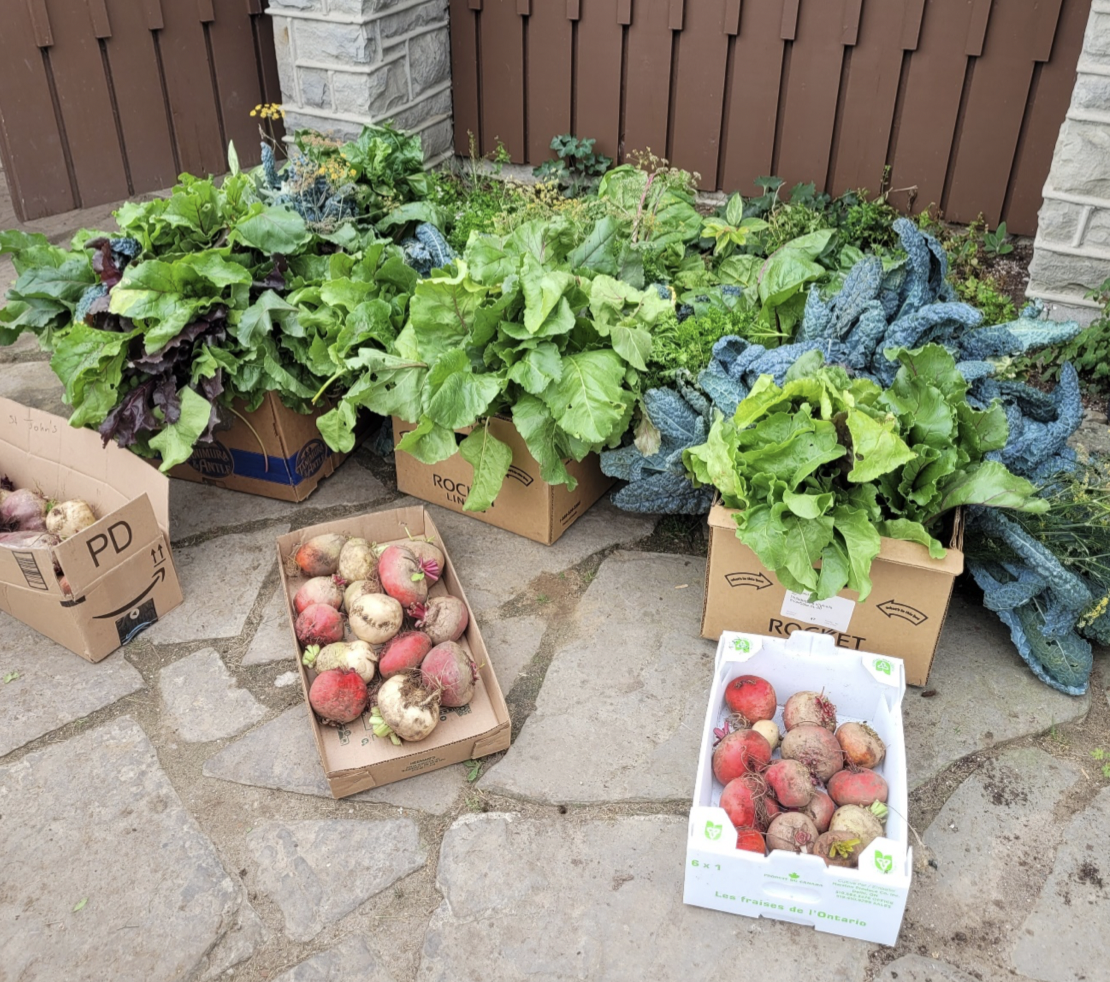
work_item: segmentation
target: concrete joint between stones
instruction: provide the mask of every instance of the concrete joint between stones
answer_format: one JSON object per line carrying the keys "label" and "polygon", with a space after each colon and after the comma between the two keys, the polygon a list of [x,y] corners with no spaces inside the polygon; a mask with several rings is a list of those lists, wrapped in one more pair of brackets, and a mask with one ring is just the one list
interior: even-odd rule
{"label": "concrete joint between stones", "polygon": [[301,10],[296,8],[268,7],[266,13],[271,16],[361,26],[372,23],[416,7],[427,5],[430,0],[404,0],[394,6],[362,16]]}
{"label": "concrete joint between stones", "polygon": [[1049,241],[1038,235],[1034,241],[1034,248],[1057,254],[1110,262],[1110,250],[1103,250],[1088,246],[1079,248]]}
{"label": "concrete joint between stones", "polygon": [[[333,112],[308,106],[298,105],[295,109],[295,113],[327,119],[334,119],[355,124],[373,124],[374,120],[371,116],[339,111]],[[450,89],[451,84],[448,80],[422,93],[420,99],[391,108],[388,113],[381,115],[385,118],[389,118],[416,107],[433,96]],[[408,133],[418,133],[443,120],[452,118],[447,114],[439,114],[417,125],[405,128]]]}
{"label": "concrete joint between stones", "polygon": [[449,30],[449,20],[445,20],[421,26],[401,35],[397,35],[381,41],[382,48],[391,48],[405,43],[420,36],[442,30]]}
{"label": "concrete joint between stones", "polygon": [[1091,216],[1095,210],[1095,205],[1085,205],[1081,213],[1071,245],[1074,249],[1081,247],[1086,233]]}
{"label": "concrete joint between stones", "polygon": [[374,74],[382,68],[405,60],[405,53],[400,51],[380,61],[369,64],[349,64],[338,62],[327,62],[308,60],[297,60],[295,64],[297,68],[301,68],[345,74]]}
{"label": "concrete joint between stones", "polygon": [[1047,200],[1054,200],[1077,205],[1088,205],[1098,208],[1110,208],[1110,200],[1098,198],[1093,196],[1081,195],[1059,190],[1046,184],[1041,195]]}
{"label": "concrete joint between stones", "polygon": [[1060,304],[1085,307],[1097,310],[1103,309],[1099,304],[1086,298],[1068,294],[1061,294],[1034,288],[1030,286],[1025,291],[1027,297]]}
{"label": "concrete joint between stones", "polygon": [[1103,64],[1091,61],[1081,57],[1078,62],[1076,71],[1078,75],[1110,76],[1110,65]]}
{"label": "concrete joint between stones", "polygon": [[1110,126],[1110,112],[1101,112],[1094,110],[1070,108],[1065,118],[1070,121],[1091,123],[1103,126]]}

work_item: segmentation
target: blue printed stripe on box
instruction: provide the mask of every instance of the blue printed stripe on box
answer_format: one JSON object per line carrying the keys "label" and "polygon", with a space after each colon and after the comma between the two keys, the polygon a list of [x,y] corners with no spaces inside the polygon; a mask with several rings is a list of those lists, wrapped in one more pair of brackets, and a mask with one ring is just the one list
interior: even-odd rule
{"label": "blue printed stripe on box", "polygon": [[323,441],[318,439],[309,441],[294,455],[286,459],[255,452],[228,448],[217,441],[209,445],[197,447],[187,463],[195,471],[207,479],[220,480],[235,476],[259,480],[282,485],[295,486],[310,478],[320,470],[331,453]]}

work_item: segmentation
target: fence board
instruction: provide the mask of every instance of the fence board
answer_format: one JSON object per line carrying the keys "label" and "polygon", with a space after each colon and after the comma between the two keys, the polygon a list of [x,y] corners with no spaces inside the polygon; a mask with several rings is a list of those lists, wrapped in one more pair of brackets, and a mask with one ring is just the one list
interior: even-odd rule
{"label": "fence board", "polygon": [[113,33],[105,42],[133,189],[137,191],[166,188],[176,180],[177,172],[152,35],[141,18],[136,16],[132,0],[106,0]]}
{"label": "fence board", "polygon": [[553,137],[571,132],[571,116],[572,21],[567,18],[564,5],[541,1],[532,6],[532,13],[527,22],[528,42],[527,80],[528,162],[534,166],[553,157],[550,145]]}
{"label": "fence board", "polygon": [[581,0],[577,32],[577,75],[575,88],[574,125],[577,138],[596,138],[596,151],[616,159],[619,151],[623,30],[618,18],[618,0]]}
{"label": "fence board", "polygon": [[244,58],[244,52],[253,50],[254,36],[250,17],[246,15],[246,3],[242,0],[216,0],[214,9],[215,19],[207,25],[216,77],[216,83],[223,121],[225,139],[234,142],[244,167],[260,156],[257,120],[249,115],[254,106],[264,101],[256,59]]}
{"label": "fence board", "polygon": [[650,149],[659,156],[666,155],[673,33],[669,26],[669,7],[654,0],[635,0],[627,38],[625,108],[622,159],[629,151]]}
{"label": "fence board", "polygon": [[783,0],[744,0],[741,9],[740,29],[735,41],[731,85],[722,151],[721,182],[724,189],[739,190],[746,195],[755,191],[754,179],[771,174],[784,45],[780,35],[783,19]]}
{"label": "fence board", "polygon": [[258,0],[253,0],[252,11],[255,4],[259,4],[259,15],[252,17],[255,34],[256,49],[260,57],[260,66],[264,101],[271,103],[282,103],[282,97],[279,72],[277,64],[275,43],[272,18],[266,16],[260,5]]}
{"label": "fence board", "polygon": [[480,140],[479,119],[479,71],[477,51],[477,14],[471,9],[467,0],[450,0],[450,27],[452,78],[452,91],[454,122],[454,147],[457,154],[467,156],[470,152],[469,140],[472,134],[476,141]]}
{"label": "fence board", "polygon": [[481,150],[483,154],[494,151],[499,141],[507,148],[514,163],[525,163],[527,150],[524,137],[524,80],[522,20],[517,11],[515,0],[484,0],[479,22],[481,59],[479,66],[483,99],[481,119]]}
{"label": "fence board", "polygon": [[815,182],[820,190],[826,182],[831,151],[842,65],[844,56],[842,6],[840,0],[805,0],[800,4],[796,34],[791,55],[789,79],[783,105],[777,161],[777,175],[785,181],[788,188],[797,183]]}
{"label": "fence board", "polygon": [[700,174],[708,185],[715,185],[720,145],[729,37],[724,28],[725,0],[699,0],[686,5],[683,30],[679,36],[674,57],[677,68],[674,87],[673,128],[671,156],[675,165]]}

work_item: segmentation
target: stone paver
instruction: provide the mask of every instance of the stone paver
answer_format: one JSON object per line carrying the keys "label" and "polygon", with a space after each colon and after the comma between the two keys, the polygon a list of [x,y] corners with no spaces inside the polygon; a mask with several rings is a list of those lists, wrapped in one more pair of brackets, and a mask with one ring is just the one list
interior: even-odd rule
{"label": "stone paver", "polygon": [[903,956],[887,964],[876,978],[875,982],[976,982],[975,978],[944,962],[916,954]]}
{"label": "stone paver", "polygon": [[144,687],[142,675],[126,661],[121,650],[98,663],[93,664],[47,639],[8,614],[0,612],[0,676],[18,676],[6,683],[0,682],[0,757],[71,722],[112,704]]}
{"label": "stone paver", "polygon": [[556,651],[533,712],[505,757],[480,781],[483,788],[550,802],[581,802],[686,799],[692,795],[703,719],[713,663],[714,644],[698,638],[701,611],[695,592],[680,585],[702,583],[705,561],[691,557],[620,551],[606,559],[579,604],[569,637]]}
{"label": "stone paver", "polygon": [[[1090,696],[1072,697],[1045,686],[1030,672],[1010,642],[1008,629],[990,612],[958,594],[953,597],[926,687],[907,689],[903,709],[910,789],[916,788],[968,754],[1017,738],[1046,731],[1052,726],[1083,717],[1090,707]],[[936,694],[923,699],[922,691]]]}
{"label": "stone paver", "polygon": [[309,509],[322,509],[345,504],[355,509],[381,501],[391,493],[374,475],[349,458],[302,503],[289,502],[178,480],[172,480],[170,501],[172,537],[175,541],[219,529],[230,529],[248,523],[295,515]]}
{"label": "stone paver", "polygon": [[570,527],[554,545],[546,546],[437,506],[428,506],[434,522],[442,533],[469,600],[477,614],[494,609],[525,591],[529,583],[542,573],[560,573],[598,551],[617,544],[628,545],[650,534],[656,525],[653,517],[620,512],[604,497]]}
{"label": "stone paver", "polygon": [[[203,770],[205,776],[242,784],[328,798],[332,798],[318,755],[305,708],[297,705],[223,749],[205,763]],[[452,810],[466,782],[465,769],[460,765],[438,770],[356,794],[344,800],[382,803],[438,814],[446,814]]]}
{"label": "stone paver", "polygon": [[162,618],[145,633],[146,638],[156,643],[166,643],[238,636],[243,630],[252,606],[266,576],[276,565],[276,538],[289,529],[284,526],[250,533],[225,535],[194,546],[174,550],[174,558],[186,602]]}
{"label": "stone paver", "polygon": [[479,627],[502,691],[508,694],[520,673],[525,670],[539,649],[547,623],[543,618],[532,616],[520,616],[487,621],[479,619]]}
{"label": "stone paver", "polygon": [[[506,813],[460,817],[444,835],[436,882],[444,897],[426,932],[418,982],[454,982],[459,979],[505,982],[528,979],[639,982],[650,979],[708,982],[745,976],[737,965],[766,965],[777,978],[795,980],[862,980],[872,946],[816,932],[809,927],[732,915],[684,905],[681,898],[687,819],[670,815],[640,816],[580,823],[556,819],[526,819]],[[479,927],[481,944],[473,943]]]}
{"label": "stone paver", "polygon": [[166,722],[186,743],[205,742],[231,737],[264,718],[268,711],[245,689],[239,688],[215,650],[207,647],[164,668],[159,672],[159,689],[166,708]]}
{"label": "stone paver", "polygon": [[5,367],[5,371],[0,373],[0,396],[31,407],[68,419],[72,410],[61,401],[64,391],[61,383],[50,367],[49,362],[36,360]]}
{"label": "stone paver", "polygon": [[260,622],[242,662],[244,666],[268,663],[278,661],[288,661],[291,666],[294,662],[295,656],[294,644],[288,622],[288,614],[284,589],[279,581],[261,616]]}
{"label": "stone paver", "polygon": [[213,846],[186,810],[159,764],[155,749],[136,722],[125,716],[96,729],[27,756],[15,764],[0,768],[0,838],[4,843],[4,860],[0,868],[0,964],[5,978],[39,982],[64,979],[68,982],[143,982],[199,977],[214,967],[229,968],[224,938],[239,962],[253,951],[260,923],[248,914],[244,888],[226,873]]}
{"label": "stone paver", "polygon": [[396,982],[395,977],[386,970],[361,937],[353,936],[335,946],[309,958],[277,977],[273,982],[356,982]]}
{"label": "stone paver", "polygon": [[375,821],[335,820],[264,823],[246,836],[247,845],[258,864],[258,879],[262,888],[281,908],[285,921],[285,934],[296,941],[309,941],[326,926],[337,922],[365,901],[424,865],[426,859],[416,824],[410,818]]}
{"label": "stone paver", "polygon": [[[26,332],[18,337],[10,346],[0,347],[0,363],[12,361],[18,356],[27,356],[36,353],[44,360],[50,357],[42,351],[37,338],[32,332]],[[2,257],[0,261],[0,298],[8,287],[5,283],[5,276],[6,268],[11,270],[14,279],[14,268],[7,257]]]}
{"label": "stone paver", "polygon": [[1107,831],[1110,827],[1110,788],[1105,788],[1088,808],[1074,816],[1066,827],[1051,875],[1045,883],[1036,906],[1022,927],[1012,955],[1014,966],[1023,974],[1045,982],[1074,982],[1095,977],[1090,973],[1100,965],[1106,970],[1107,940],[1110,936],[1110,861],[1105,844]]}

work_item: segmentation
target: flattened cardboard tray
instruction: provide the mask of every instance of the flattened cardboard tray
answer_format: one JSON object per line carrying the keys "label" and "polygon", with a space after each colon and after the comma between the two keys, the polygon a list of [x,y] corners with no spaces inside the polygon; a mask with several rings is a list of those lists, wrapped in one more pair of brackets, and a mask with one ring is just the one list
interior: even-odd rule
{"label": "flattened cardboard tray", "polygon": [[857,603],[857,593],[847,590],[826,601],[810,602],[802,595],[788,591],[736,536],[735,511],[716,504],[708,516],[710,532],[701,635],[714,641],[726,630],[785,637],[800,629],[828,633],[840,648],[870,651],[899,658],[904,662],[908,685],[925,686],[948,609],[955,578],[963,571],[963,514],[956,509],[946,557],[940,560],[932,559],[924,545],[882,537],[880,553],[871,566],[872,592],[864,604]]}
{"label": "flattened cardboard tray", "polygon": [[[402,492],[547,545],[552,544],[614,484],[616,480],[602,474],[598,454],[590,454],[580,462],[568,459],[565,463],[568,473],[579,482],[573,492],[565,485],[550,485],[540,478],[540,468],[510,419],[498,416],[490,419],[490,433],[512,449],[512,462],[503,486],[492,506],[485,512],[465,512],[463,507],[473,476],[473,467],[457,453],[435,465],[424,464],[403,450],[394,453],[398,487]],[[392,420],[394,445],[415,426],[394,416]],[[460,439],[468,430],[458,430]]]}
{"label": "flattened cardboard tray", "polygon": [[[908,840],[907,809],[908,787],[902,711],[906,680],[900,660],[836,647],[831,636],[799,631],[788,639],[724,632],[719,639],[713,683],[706,715],[688,829],[684,892],[684,903],[751,917],[768,917],[815,927],[820,931],[887,945],[896,944],[912,878],[912,853]],[[782,731],[781,705],[797,690],[824,691],[836,705],[839,721],[867,721],[887,745],[884,759],[877,768],[888,783],[888,813],[883,836],[874,840],[860,855],[858,868],[827,867],[821,857],[776,850],[764,856],[737,848],[732,824],[718,802],[723,789],[712,773],[712,758],[716,740],[713,730],[728,716],[723,691],[734,678],[748,673],[762,677],[774,686],[778,702],[776,721]]]}
{"label": "flattened cardboard tray", "polygon": [[[511,725],[507,707],[476,620],[458,578],[447,547],[427,511],[421,506],[388,510],[309,527],[284,535],[277,540],[279,566],[286,595],[291,641],[290,654],[296,661],[302,684],[306,708],[328,785],[335,799],[454,764],[506,750],[509,746]],[[431,536],[447,557],[443,576],[430,588],[430,596],[452,594],[466,602],[470,621],[460,644],[467,649],[479,667],[480,681],[469,706],[441,710],[440,720],[430,736],[422,741],[393,745],[390,740],[375,737],[368,723],[369,712],[354,722],[339,728],[322,726],[307,702],[311,676],[300,660],[301,648],[295,637],[292,599],[306,578],[286,575],[286,561],[303,542],[323,533],[344,533],[379,543],[403,542],[410,536]]]}
{"label": "flattened cardboard tray", "polygon": [[[314,414],[302,415],[286,407],[271,391],[256,410],[247,413],[244,402],[236,402],[232,428],[218,433],[213,444],[198,445],[190,459],[168,471],[171,477],[282,500],[299,502],[306,499],[324,478],[329,477],[348,455],[331,451],[321,438],[315,421],[331,406],[323,406]],[[370,419],[368,415],[360,418],[355,441],[365,436]]]}
{"label": "flattened cardboard tray", "polygon": [[[89,661],[100,661],[183,601],[169,543],[169,480],[137,456],[112,444],[103,447],[98,433],[69,426],[65,419],[0,398],[0,471],[19,487],[35,489],[55,500],[85,499],[100,519],[93,525],[52,549],[17,550],[0,548],[0,608]],[[69,587],[68,594],[55,570],[56,564]]]}

